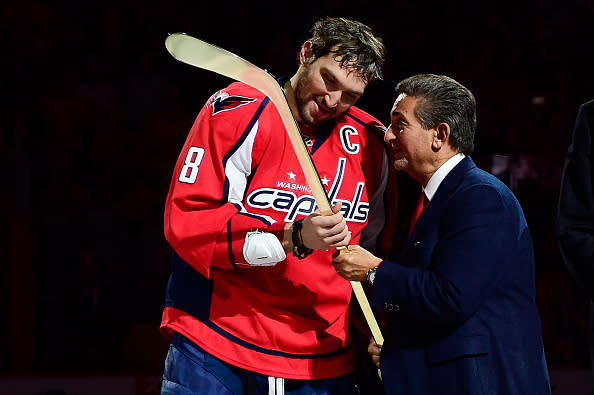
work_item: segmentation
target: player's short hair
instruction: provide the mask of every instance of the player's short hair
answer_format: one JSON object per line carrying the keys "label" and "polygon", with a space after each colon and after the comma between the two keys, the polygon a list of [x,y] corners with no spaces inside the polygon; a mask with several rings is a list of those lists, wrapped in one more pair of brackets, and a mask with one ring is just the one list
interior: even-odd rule
{"label": "player's short hair", "polygon": [[474,149],[474,138],[477,124],[476,113],[476,99],[470,90],[452,78],[443,75],[427,74],[418,74],[405,79],[396,85],[396,95],[404,94],[408,96],[413,96],[421,99],[417,104],[415,111],[424,129],[428,130],[435,127],[440,123],[447,123],[450,127],[451,133],[450,137],[452,145],[462,153],[471,153]]}
{"label": "player's short hair", "polygon": [[339,17],[327,17],[316,22],[311,29],[312,36],[309,40],[312,44],[313,61],[330,53],[334,54],[335,59],[339,58],[340,66],[350,68],[356,71],[363,79],[368,84],[374,81],[383,79],[382,71],[385,59],[386,49],[381,38],[374,33],[371,28],[360,22]]}

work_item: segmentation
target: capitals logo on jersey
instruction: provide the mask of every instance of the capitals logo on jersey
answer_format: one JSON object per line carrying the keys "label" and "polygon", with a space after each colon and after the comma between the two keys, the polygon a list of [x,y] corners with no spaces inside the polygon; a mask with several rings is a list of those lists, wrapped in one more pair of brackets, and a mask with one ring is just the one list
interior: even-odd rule
{"label": "capitals logo on jersey", "polygon": [[[247,196],[247,205],[254,208],[265,209],[272,209],[278,212],[286,212],[285,222],[293,222],[298,214],[309,215],[317,209],[317,205],[313,196],[306,194],[303,195],[297,194],[293,191],[301,191],[312,192],[308,186],[300,184],[281,181],[277,181],[277,185],[278,189],[269,187],[256,189]],[[338,199],[337,196],[343,184],[345,177],[347,159],[340,156],[334,180],[328,191],[328,197],[333,206],[338,202],[342,202],[341,212],[347,221],[364,223],[367,219],[370,206],[368,202],[362,200],[364,190],[365,186],[364,182],[357,182],[356,188],[350,200],[347,198]],[[291,179],[295,179],[295,175],[292,171],[287,173]],[[330,181],[324,177],[323,184],[325,185]]]}
{"label": "capitals logo on jersey", "polygon": [[212,97],[208,102],[207,107],[212,107],[212,114],[213,116],[220,112],[232,110],[255,101],[257,99],[247,97],[234,95],[230,95],[226,92],[220,91],[215,94]]}

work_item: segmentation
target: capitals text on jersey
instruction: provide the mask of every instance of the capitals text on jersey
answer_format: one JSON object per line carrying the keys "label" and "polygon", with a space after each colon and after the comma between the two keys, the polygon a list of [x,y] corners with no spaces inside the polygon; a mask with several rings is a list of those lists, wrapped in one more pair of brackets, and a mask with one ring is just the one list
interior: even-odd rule
{"label": "capitals text on jersey", "polygon": [[[293,222],[298,214],[308,215],[315,211],[317,206],[313,197],[309,195],[298,196],[290,190],[303,190],[302,185],[278,181],[276,186],[284,189],[266,188],[260,188],[250,193],[247,198],[247,205],[259,209],[271,208],[280,212],[287,212],[285,218],[285,222]],[[341,212],[347,221],[361,222],[362,223],[366,221],[369,210],[369,202],[360,201],[364,187],[364,182],[358,182],[354,195],[350,200],[336,198],[345,176],[345,172],[346,158],[339,158],[335,179],[330,188],[329,199],[334,206],[338,201],[342,202]]]}

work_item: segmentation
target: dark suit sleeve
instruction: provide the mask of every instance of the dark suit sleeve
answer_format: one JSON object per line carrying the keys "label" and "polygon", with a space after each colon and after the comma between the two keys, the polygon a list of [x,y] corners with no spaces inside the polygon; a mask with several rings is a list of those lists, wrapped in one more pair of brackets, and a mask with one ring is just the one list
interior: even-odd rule
{"label": "dark suit sleeve", "polygon": [[[375,307],[381,308],[382,302],[399,305],[398,314],[412,316],[423,321],[455,325],[466,321],[500,285],[502,281],[520,281],[533,275],[533,252],[528,229],[516,200],[508,196],[502,196],[499,190],[490,185],[474,185],[457,192],[453,197],[438,224],[433,225],[435,229],[435,244],[431,245],[430,237],[421,238],[418,244],[409,249],[398,263],[384,262],[379,268],[374,285],[373,298]],[[530,292],[520,283],[510,287],[520,293]]]}
{"label": "dark suit sleeve", "polygon": [[569,270],[576,280],[586,291],[592,300],[594,300],[594,205],[592,147],[592,132],[594,128],[594,100],[581,106],[577,116],[571,143],[566,157],[561,184],[557,222],[557,231],[560,249],[565,262]]}

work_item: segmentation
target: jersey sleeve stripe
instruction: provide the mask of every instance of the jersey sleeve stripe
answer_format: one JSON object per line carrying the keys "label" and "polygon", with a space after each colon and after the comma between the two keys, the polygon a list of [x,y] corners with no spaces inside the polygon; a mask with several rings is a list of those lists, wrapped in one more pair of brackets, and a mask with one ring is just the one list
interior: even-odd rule
{"label": "jersey sleeve stripe", "polygon": [[224,185],[223,200],[233,202],[242,200],[244,192],[246,186],[245,179],[251,171],[251,152],[254,140],[258,130],[258,120],[262,112],[269,102],[269,98],[265,98],[258,108],[245,130],[236,143],[223,159],[223,166],[225,169],[226,177]]}

